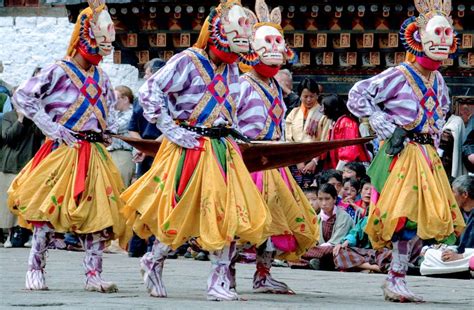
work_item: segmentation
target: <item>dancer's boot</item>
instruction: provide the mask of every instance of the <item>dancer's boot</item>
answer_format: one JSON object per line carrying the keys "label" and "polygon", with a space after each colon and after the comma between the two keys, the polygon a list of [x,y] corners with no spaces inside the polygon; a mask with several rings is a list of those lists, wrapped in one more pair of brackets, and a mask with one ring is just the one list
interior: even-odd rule
{"label": "dancer's boot", "polygon": [[105,248],[106,242],[109,238],[106,232],[103,232],[99,232],[80,235],[79,238],[85,251],[85,256],[83,262],[86,277],[85,282],[85,290],[90,291],[95,291],[103,293],[113,293],[119,291],[115,283],[104,281],[101,276],[102,270],[103,251]]}
{"label": "dancer's boot", "polygon": [[152,297],[167,297],[167,293],[162,280],[162,273],[165,260],[168,254],[171,250],[171,248],[155,239],[152,249],[152,251],[144,254],[140,261],[141,272],[143,277],[144,283],[148,291]]}
{"label": "dancer's boot", "polygon": [[28,270],[26,274],[26,278],[25,285],[26,289],[31,290],[47,290],[48,288],[45,283],[44,270],[46,262],[46,255],[47,249],[54,231],[49,225],[45,223],[46,224],[35,224],[33,231],[32,243],[28,260]]}

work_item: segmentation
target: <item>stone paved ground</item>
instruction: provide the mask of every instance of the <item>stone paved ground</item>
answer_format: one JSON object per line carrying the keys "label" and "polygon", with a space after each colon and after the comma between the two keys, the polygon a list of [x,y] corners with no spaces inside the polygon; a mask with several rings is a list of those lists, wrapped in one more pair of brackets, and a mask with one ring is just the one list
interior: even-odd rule
{"label": "stone paved ground", "polygon": [[81,263],[83,253],[53,250],[49,252],[47,268],[47,281],[50,291],[32,292],[24,290],[24,278],[28,249],[6,249],[0,248],[0,309],[166,309],[281,309],[403,309],[474,309],[474,280],[437,279],[421,277],[409,277],[410,285],[416,293],[422,294],[427,302],[420,304],[397,304],[385,302],[382,297],[380,286],[384,276],[371,274],[294,270],[287,268],[274,268],[273,273],[279,279],[284,281],[298,293],[294,296],[258,294],[253,294],[251,290],[251,281],[254,270],[254,265],[238,265],[238,290],[244,301],[222,303],[206,301],[204,291],[210,263],[182,259],[165,261],[164,280],[168,290],[169,297],[165,299],[149,298],[141,282],[138,269],[138,259],[119,254],[106,254],[104,261],[104,277],[117,283],[120,289],[119,293],[111,294],[90,293],[83,290],[83,275]]}

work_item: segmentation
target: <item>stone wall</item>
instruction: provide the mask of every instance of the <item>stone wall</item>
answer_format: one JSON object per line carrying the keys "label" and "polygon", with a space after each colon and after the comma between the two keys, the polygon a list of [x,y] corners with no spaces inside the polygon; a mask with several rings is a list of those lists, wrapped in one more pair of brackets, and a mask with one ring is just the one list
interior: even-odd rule
{"label": "stone wall", "polygon": [[[66,17],[47,17],[43,16],[33,17],[0,17],[0,38],[1,42],[0,55],[0,61],[2,61],[4,66],[4,71],[0,74],[0,78],[11,85],[16,86],[29,77],[37,66],[46,66],[62,58],[66,52],[73,26]],[[136,91],[143,81],[138,79],[138,69],[130,65],[123,65],[113,64],[112,60],[112,56],[107,56],[101,65],[111,78],[113,85],[126,85]]]}

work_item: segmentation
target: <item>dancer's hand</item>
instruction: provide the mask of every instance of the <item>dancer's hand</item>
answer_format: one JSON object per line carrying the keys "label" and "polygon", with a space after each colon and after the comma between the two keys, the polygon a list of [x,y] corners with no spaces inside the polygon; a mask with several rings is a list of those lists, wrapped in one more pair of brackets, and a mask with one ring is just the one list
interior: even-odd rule
{"label": "dancer's hand", "polygon": [[405,130],[399,127],[397,127],[393,133],[392,137],[389,139],[387,143],[388,143],[387,147],[386,152],[389,155],[394,156],[400,153],[403,149],[405,145],[404,144],[408,134]]}
{"label": "dancer's hand", "polygon": [[56,139],[54,140],[59,140],[66,144],[69,147],[76,147],[76,146],[78,142],[77,138],[76,138],[72,135],[72,131],[71,131],[63,126],[60,125],[58,128],[57,135],[53,136],[52,138]]}
{"label": "dancer's hand", "polygon": [[198,147],[199,147],[199,141],[197,140],[200,136],[199,135],[195,133],[185,129],[178,126],[177,126],[169,128],[166,132],[162,133],[172,142],[182,147],[190,149],[194,149]]}

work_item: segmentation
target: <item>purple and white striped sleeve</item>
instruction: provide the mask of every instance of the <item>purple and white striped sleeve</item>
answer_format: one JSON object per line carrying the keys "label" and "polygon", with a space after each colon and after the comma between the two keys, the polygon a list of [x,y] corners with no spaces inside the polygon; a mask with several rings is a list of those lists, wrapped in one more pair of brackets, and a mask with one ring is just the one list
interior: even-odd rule
{"label": "purple and white striped sleeve", "polygon": [[265,127],[266,114],[265,105],[259,95],[248,81],[242,77],[240,77],[240,95],[237,112],[238,125],[241,133],[248,137],[254,139],[260,134]]}
{"label": "purple and white striped sleeve", "polygon": [[381,109],[379,105],[395,97],[402,88],[405,83],[405,79],[402,73],[396,68],[391,68],[371,78],[357,82],[352,88],[349,93],[349,97],[347,105],[351,113],[360,118],[365,117],[369,117],[369,122],[371,126],[377,134],[380,139],[387,139],[391,137],[396,127],[392,116]]}
{"label": "purple and white striped sleeve", "polygon": [[170,104],[169,100],[165,100],[168,94],[180,91],[184,89],[185,85],[189,83],[190,73],[193,70],[194,66],[189,56],[182,52],[171,58],[166,65],[149,78],[139,90],[139,102],[144,111],[144,117],[151,123],[155,123],[162,113],[163,107],[166,107],[166,104]]}
{"label": "purple and white striped sleeve", "polygon": [[49,137],[57,138],[61,125],[53,121],[51,116],[46,113],[43,99],[52,93],[61,78],[66,74],[57,64],[54,64],[44,69],[36,76],[22,83],[15,92],[12,100],[16,110],[32,120],[45,135]]}

